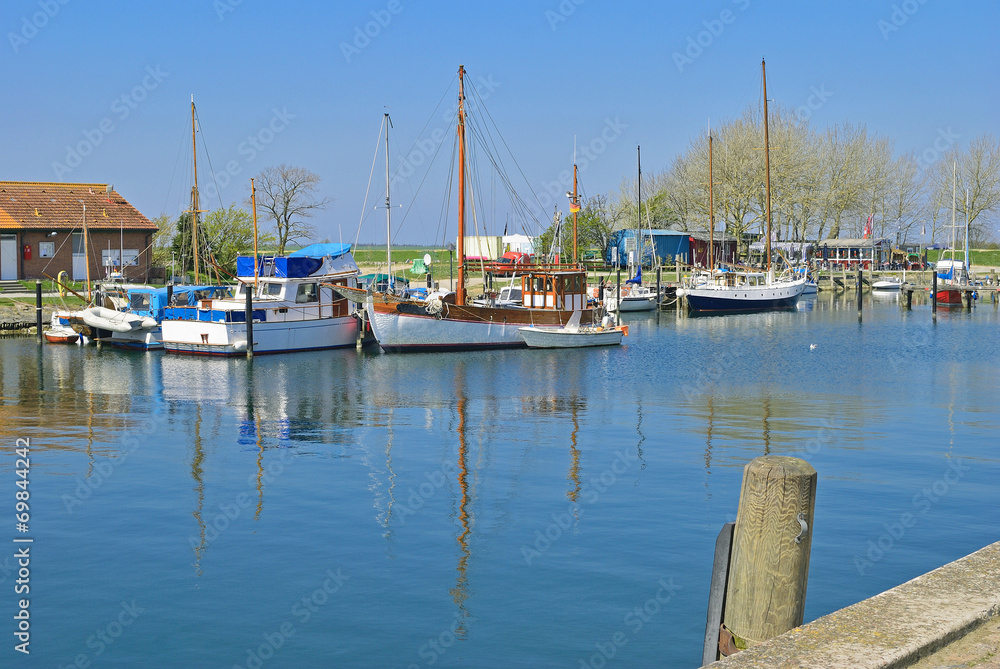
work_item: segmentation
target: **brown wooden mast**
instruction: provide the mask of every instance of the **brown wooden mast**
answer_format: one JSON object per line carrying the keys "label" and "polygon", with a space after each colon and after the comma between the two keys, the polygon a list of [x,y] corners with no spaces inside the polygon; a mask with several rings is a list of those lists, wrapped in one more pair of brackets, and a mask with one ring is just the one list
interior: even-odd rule
{"label": "brown wooden mast", "polygon": [[459,95],[457,128],[458,138],[459,165],[458,186],[458,285],[456,291],[456,303],[463,306],[466,300],[465,283],[465,251],[464,246],[465,224],[465,120],[464,98],[464,65],[460,65],[458,73],[459,79]]}
{"label": "brown wooden mast", "polygon": [[197,180],[196,137],[195,105],[192,94],[191,101],[192,137],[193,159],[193,177],[191,219],[192,242],[193,254],[194,284],[199,284],[199,263],[198,240],[198,214],[199,204]]}
{"label": "brown wooden mast", "polygon": [[766,201],[766,219],[767,223],[766,252],[766,263],[769,279],[770,281],[771,263],[771,196],[770,185],[769,152],[768,113],[766,87],[766,72],[764,59],[762,59],[763,100],[764,120],[765,149]]}

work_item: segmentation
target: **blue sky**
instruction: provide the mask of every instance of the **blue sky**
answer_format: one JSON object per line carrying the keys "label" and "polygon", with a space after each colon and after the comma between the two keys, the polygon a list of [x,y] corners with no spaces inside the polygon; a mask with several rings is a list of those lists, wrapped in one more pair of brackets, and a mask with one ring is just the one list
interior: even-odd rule
{"label": "blue sky", "polygon": [[[539,195],[566,191],[559,174],[572,167],[573,143],[593,149],[580,178],[587,196],[617,189],[621,178],[635,173],[635,146],[641,143],[644,172],[663,170],[711,120],[735,116],[760,99],[760,59],[767,59],[769,98],[808,116],[816,128],[849,120],[895,139],[897,153],[916,151],[931,159],[946,140],[962,144],[984,132],[999,134],[1000,3],[993,0],[946,2],[939,0],[808,2],[713,0],[702,2],[604,2],[597,0],[486,3],[397,0],[334,2],[239,0],[179,0],[175,2],[86,2],[82,0],[6,0],[0,23],[4,36],[0,57],[8,83],[0,132],[0,179],[110,183],[151,219],[162,212],[175,214],[184,206],[190,187],[190,95],[195,96],[203,137],[199,139],[199,178],[210,207],[245,200],[251,175],[283,162],[309,169],[322,177],[320,191],[333,202],[313,219],[320,238],[353,240],[364,211],[382,196],[375,191],[363,205],[383,111],[391,112],[394,127],[390,150],[394,168],[419,138],[417,133],[449,128],[442,118],[456,97],[455,71],[463,63],[532,189]],[[439,244],[455,235],[453,202],[446,227],[441,221],[448,155],[442,155],[414,198],[422,172],[403,181],[393,194],[398,219],[417,200],[395,235],[396,242]],[[384,212],[368,212],[359,240],[384,241]],[[498,195],[486,232],[502,233],[506,198]],[[372,188],[385,188],[381,156]],[[211,197],[209,157],[220,193]],[[520,197],[531,199],[528,187],[518,176]]]}

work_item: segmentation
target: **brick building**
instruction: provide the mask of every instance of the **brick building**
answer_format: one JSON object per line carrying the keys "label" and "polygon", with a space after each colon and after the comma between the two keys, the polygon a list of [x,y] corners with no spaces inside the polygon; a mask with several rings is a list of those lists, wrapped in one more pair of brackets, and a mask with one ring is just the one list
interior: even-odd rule
{"label": "brick building", "polygon": [[126,279],[146,282],[150,268],[150,249],[156,226],[108,185],[0,181],[0,280],[17,279],[44,279],[46,274],[52,277],[65,270],[72,280],[86,280],[88,263],[91,280],[98,280],[119,269],[123,258]]}

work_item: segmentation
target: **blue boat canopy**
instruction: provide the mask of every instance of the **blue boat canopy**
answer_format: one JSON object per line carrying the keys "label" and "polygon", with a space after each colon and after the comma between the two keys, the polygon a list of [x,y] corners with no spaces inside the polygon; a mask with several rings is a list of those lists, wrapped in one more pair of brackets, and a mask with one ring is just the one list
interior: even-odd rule
{"label": "blue boat canopy", "polygon": [[351,248],[351,244],[335,243],[315,243],[293,252],[289,253],[287,257],[297,257],[320,258],[328,256],[335,258],[350,252]]}

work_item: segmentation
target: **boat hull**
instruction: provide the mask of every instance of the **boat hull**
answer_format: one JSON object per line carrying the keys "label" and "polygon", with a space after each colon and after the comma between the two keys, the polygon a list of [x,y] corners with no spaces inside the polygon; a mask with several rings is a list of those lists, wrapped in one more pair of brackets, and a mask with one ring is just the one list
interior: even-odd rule
{"label": "boat hull", "polygon": [[961,290],[944,288],[939,288],[935,296],[936,300],[939,305],[959,307],[963,305],[963,295]]}
{"label": "boat hull", "polygon": [[[374,336],[386,352],[416,352],[522,348],[526,346],[518,328],[534,325],[563,326],[572,315],[571,311],[476,307],[445,304],[439,314],[428,314],[421,303],[387,301],[370,296],[366,301],[366,311]],[[587,309],[584,323],[592,323],[593,312]]]}
{"label": "boat hull", "polygon": [[804,289],[804,281],[758,287],[734,288],[697,287],[688,289],[685,293],[689,310],[695,313],[732,313],[786,310],[794,309]]}
{"label": "boat hull", "polygon": [[[307,320],[297,322],[253,323],[254,354],[284,353],[345,347],[354,345],[357,338],[358,326],[356,317],[349,316]],[[174,354],[218,356],[235,356],[246,355],[247,345],[246,323],[233,323],[177,320],[163,322],[162,345],[166,352]]]}
{"label": "boat hull", "polygon": [[616,328],[597,331],[568,331],[562,328],[524,327],[518,329],[528,348],[572,348],[620,345],[624,334],[623,330]]}

